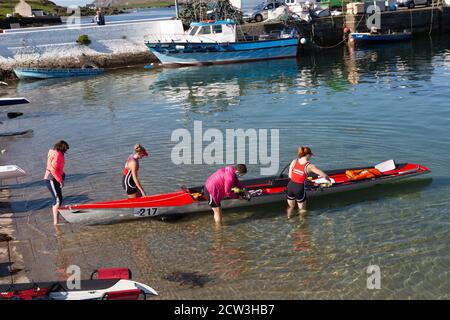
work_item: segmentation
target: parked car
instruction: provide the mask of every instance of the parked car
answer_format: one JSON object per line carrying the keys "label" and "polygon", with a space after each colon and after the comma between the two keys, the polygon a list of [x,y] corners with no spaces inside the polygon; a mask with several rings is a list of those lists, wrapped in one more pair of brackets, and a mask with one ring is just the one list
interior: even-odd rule
{"label": "parked car", "polygon": [[398,6],[401,7],[407,7],[410,9],[416,8],[415,7],[416,5],[420,5],[431,6],[432,4],[432,0],[397,0]]}
{"label": "parked car", "polygon": [[285,3],[283,2],[276,1],[272,2],[269,0],[271,2],[265,2],[253,8],[253,10],[248,11],[244,12],[243,17],[244,21],[249,22],[253,21],[260,22],[267,19],[268,17],[268,11],[274,9],[278,8],[281,6],[285,6]]}

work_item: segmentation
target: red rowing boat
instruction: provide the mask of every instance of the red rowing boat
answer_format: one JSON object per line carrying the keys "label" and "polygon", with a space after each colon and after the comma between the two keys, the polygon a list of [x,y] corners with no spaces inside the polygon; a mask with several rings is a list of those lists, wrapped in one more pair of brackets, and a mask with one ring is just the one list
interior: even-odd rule
{"label": "red rowing boat", "polygon": [[[188,188],[183,187],[178,191],[132,199],[124,199],[84,204],[69,205],[61,208],[60,212],[69,223],[107,223],[118,220],[126,220],[136,218],[151,217],[163,215],[186,214],[211,210],[203,193],[203,186],[198,187]],[[369,166],[325,171],[335,182],[330,186],[326,186],[316,177],[310,177],[306,188],[308,197],[331,194],[347,191],[367,188],[376,185],[384,184],[413,177],[430,172],[430,170],[422,165],[409,163],[396,164],[392,161],[392,169],[380,171],[378,175],[360,176],[366,171],[375,170],[375,166]],[[284,169],[280,175],[254,179],[244,180],[242,182],[252,195],[250,199],[225,199],[222,203],[223,208],[234,208],[266,204],[286,200],[286,190],[289,179]],[[358,178],[348,172],[360,174]]]}

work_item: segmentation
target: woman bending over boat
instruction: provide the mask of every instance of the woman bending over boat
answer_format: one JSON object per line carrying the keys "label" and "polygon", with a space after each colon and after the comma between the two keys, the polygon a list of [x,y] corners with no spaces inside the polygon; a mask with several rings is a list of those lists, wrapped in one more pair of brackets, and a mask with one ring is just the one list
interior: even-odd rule
{"label": "woman bending over boat", "polygon": [[64,171],[65,159],[65,153],[69,150],[69,146],[67,142],[62,139],[55,144],[53,148],[49,150],[48,155],[46,171],[44,177],[47,186],[54,200],[52,208],[53,218],[53,222],[56,226],[59,222],[59,209],[61,205],[63,200],[62,191],[64,184],[65,175]]}
{"label": "woman bending over boat", "polygon": [[287,187],[287,199],[288,205],[291,209],[295,208],[296,204],[297,203],[301,212],[306,211],[306,189],[305,187],[307,179],[308,174],[312,172],[327,180],[331,182],[331,181],[328,175],[309,162],[312,156],[314,155],[309,147],[300,146],[298,149],[298,158],[293,160],[290,165],[289,170],[289,176],[290,180]]}
{"label": "woman bending over boat", "polygon": [[204,195],[208,198],[208,202],[212,209],[214,214],[214,219],[216,223],[220,223],[222,219],[221,201],[226,197],[238,199],[239,195],[232,189],[239,188],[248,198],[248,192],[244,188],[244,187],[238,179],[247,173],[247,167],[243,164],[239,164],[237,165],[224,167],[218,170],[206,179],[204,191]]}
{"label": "woman bending over boat", "polygon": [[129,156],[126,162],[124,167],[123,174],[122,185],[126,192],[129,198],[134,198],[141,197],[146,195],[144,190],[138,178],[139,164],[139,160],[148,155],[147,151],[140,144],[136,144],[134,147],[133,153]]}

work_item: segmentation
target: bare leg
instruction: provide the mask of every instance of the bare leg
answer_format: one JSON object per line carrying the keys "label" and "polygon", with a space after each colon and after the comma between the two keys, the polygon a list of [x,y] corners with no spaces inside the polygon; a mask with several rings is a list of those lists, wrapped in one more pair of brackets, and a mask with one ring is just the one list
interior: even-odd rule
{"label": "bare leg", "polygon": [[302,201],[304,202],[299,202],[298,204],[300,213],[305,213],[307,211],[306,208],[306,201]]}
{"label": "bare leg", "polygon": [[222,220],[222,212],[221,207],[214,207],[216,208],[212,208],[212,209],[214,213],[214,219],[216,224],[220,224]]}
{"label": "bare leg", "polygon": [[287,215],[288,219],[289,219],[295,216],[296,215],[295,208],[295,207],[288,206],[287,211]]}
{"label": "bare leg", "polygon": [[289,207],[291,208],[295,208],[296,204],[296,202],[297,201],[293,200],[288,199],[287,202]]}
{"label": "bare leg", "polygon": [[53,222],[55,226],[56,225],[59,223],[59,211],[58,211],[60,207],[59,204],[57,204],[52,207],[53,218]]}
{"label": "bare leg", "polygon": [[136,193],[134,194],[129,194],[128,197],[130,199],[139,197],[138,196],[138,194]]}

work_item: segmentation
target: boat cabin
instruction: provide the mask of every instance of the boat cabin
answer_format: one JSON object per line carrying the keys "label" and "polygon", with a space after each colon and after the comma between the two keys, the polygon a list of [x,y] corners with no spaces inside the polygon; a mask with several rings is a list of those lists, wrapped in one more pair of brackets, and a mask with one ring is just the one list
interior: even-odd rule
{"label": "boat cabin", "polygon": [[185,34],[186,40],[189,42],[219,43],[228,42],[236,42],[236,22],[233,20],[227,19],[229,20],[223,20],[211,22],[195,22],[191,23],[189,30]]}

